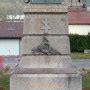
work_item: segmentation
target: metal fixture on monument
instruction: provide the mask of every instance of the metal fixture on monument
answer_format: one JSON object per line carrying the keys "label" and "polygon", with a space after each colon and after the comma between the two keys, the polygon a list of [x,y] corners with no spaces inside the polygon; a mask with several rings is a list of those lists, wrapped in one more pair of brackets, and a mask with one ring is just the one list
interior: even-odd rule
{"label": "metal fixture on monument", "polygon": [[74,68],[71,64],[70,50],[70,46],[68,34],[68,24],[67,13],[68,13],[67,9],[67,5],[66,1],[62,0],[25,0],[25,7],[24,11],[25,17],[24,22],[23,35],[22,40],[21,59],[20,63],[15,69],[13,73],[10,78],[10,90],[82,90],[81,77],[77,68]]}

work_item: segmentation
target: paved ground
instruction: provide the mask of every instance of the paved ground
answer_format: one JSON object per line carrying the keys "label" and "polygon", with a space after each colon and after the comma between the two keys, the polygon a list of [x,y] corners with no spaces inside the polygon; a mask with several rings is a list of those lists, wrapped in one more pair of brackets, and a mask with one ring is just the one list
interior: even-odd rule
{"label": "paved ground", "polygon": [[72,63],[72,64],[78,68],[83,68],[90,69],[90,59],[77,59],[79,60],[74,59]]}

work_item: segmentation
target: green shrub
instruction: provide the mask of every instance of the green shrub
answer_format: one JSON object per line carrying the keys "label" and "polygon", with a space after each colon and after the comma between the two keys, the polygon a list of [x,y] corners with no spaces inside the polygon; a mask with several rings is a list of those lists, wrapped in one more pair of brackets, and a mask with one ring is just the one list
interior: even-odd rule
{"label": "green shrub", "polygon": [[79,35],[75,34],[71,34],[69,35],[70,39],[70,43],[71,51],[74,52],[83,52],[85,48],[86,49],[90,49],[90,35]]}

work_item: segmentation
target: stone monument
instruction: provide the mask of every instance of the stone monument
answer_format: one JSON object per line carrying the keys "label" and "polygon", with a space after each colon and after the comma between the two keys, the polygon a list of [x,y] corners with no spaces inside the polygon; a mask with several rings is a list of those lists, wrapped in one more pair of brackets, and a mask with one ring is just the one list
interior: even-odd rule
{"label": "stone monument", "polygon": [[64,0],[25,0],[25,6],[24,15],[25,13],[24,25],[22,41],[22,48],[21,59],[20,63],[15,69],[10,79],[10,90],[82,90],[81,77],[78,70],[71,65],[70,51],[70,47],[68,33],[67,11],[67,6]]}

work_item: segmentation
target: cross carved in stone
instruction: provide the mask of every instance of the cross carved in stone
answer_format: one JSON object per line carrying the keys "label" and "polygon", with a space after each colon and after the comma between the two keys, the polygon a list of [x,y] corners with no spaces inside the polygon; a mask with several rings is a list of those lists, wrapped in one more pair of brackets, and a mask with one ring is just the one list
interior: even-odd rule
{"label": "cross carved in stone", "polygon": [[47,34],[49,29],[50,30],[51,30],[50,25],[46,17],[42,22],[43,26],[42,24],[41,30],[44,30],[44,34]]}

